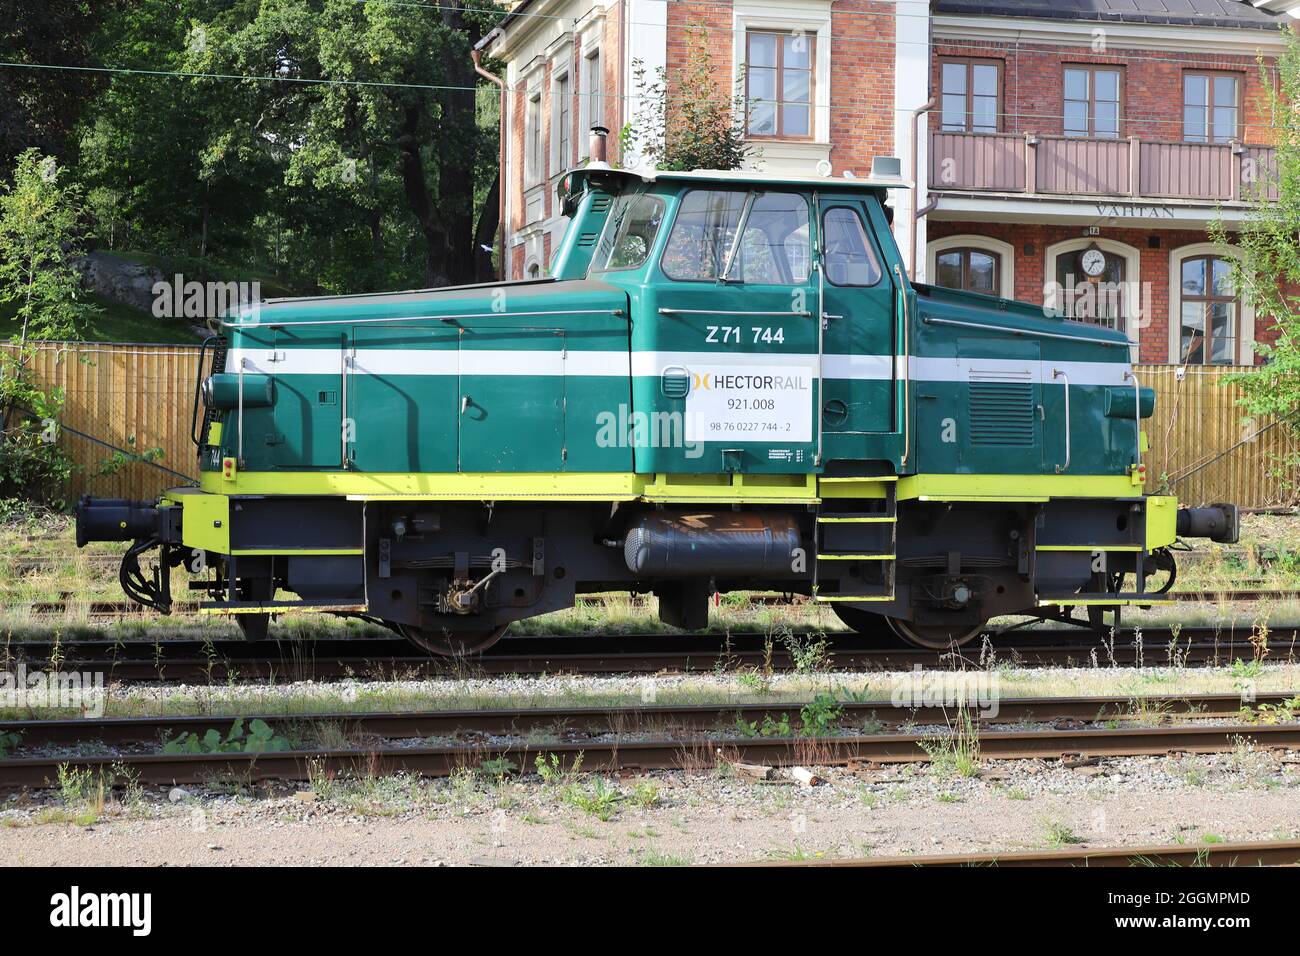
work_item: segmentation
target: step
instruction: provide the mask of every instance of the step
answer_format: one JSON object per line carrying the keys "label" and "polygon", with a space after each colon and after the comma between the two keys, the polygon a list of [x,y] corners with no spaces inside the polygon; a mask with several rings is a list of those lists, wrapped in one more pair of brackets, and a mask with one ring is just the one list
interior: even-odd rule
{"label": "step", "polygon": [[875,516],[844,514],[819,514],[815,520],[819,523],[897,523],[897,516]]}
{"label": "step", "polygon": [[818,551],[817,560],[875,561],[891,561],[896,559],[896,554],[872,554]]}

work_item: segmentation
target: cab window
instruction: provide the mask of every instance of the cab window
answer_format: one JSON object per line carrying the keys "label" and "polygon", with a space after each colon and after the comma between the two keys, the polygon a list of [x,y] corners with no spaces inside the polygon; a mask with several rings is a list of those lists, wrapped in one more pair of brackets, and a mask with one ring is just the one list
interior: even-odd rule
{"label": "cab window", "polygon": [[[707,281],[720,279],[755,284],[792,285],[807,282],[810,265],[808,202],[798,194],[700,190],[693,190],[684,195],[660,265],[668,278],[680,281]],[[744,231],[739,243],[735,239],[743,221]]]}
{"label": "cab window", "polygon": [[832,284],[840,286],[872,286],[881,280],[882,273],[861,218],[856,210],[846,207],[833,207],[825,213],[823,221],[826,263],[826,277]]}
{"label": "cab window", "polygon": [[665,204],[661,198],[644,194],[620,196],[610,213],[593,259],[592,271],[607,271],[634,268],[645,262],[662,221]]}

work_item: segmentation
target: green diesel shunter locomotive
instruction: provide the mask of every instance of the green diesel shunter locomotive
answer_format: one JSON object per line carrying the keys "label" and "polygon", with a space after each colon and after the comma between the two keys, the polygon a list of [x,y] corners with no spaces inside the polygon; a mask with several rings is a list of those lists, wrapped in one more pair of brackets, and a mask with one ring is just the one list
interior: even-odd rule
{"label": "green diesel shunter locomotive", "polygon": [[[1096,624],[1105,610],[1157,603],[1176,573],[1171,547],[1180,535],[1235,540],[1238,518],[1232,505],[1180,510],[1174,497],[1146,494],[1142,421],[1151,415],[1155,396],[1136,379],[1124,335],[1008,300],[914,284],[906,276],[883,199],[895,181],[613,170],[601,163],[568,174],[560,198],[570,222],[548,278],[415,292],[274,300],[228,315],[194,413],[202,480],[150,502],[84,499],[78,508],[79,540],[132,540],[121,573],[129,597],[165,612],[170,604],[169,568],[210,569],[207,610],[237,615],[246,634],[263,634],[270,614],[304,608],[380,620],[432,653],[474,652],[493,643],[511,622],[572,605],[580,592],[654,592],[663,621],[685,628],[704,627],[711,595],[737,589],[800,593],[830,605],[855,630],[889,628],[922,647],[960,645],[995,615],[1067,616],[1082,605]],[[140,556],[160,547],[153,575],[143,573]]]}

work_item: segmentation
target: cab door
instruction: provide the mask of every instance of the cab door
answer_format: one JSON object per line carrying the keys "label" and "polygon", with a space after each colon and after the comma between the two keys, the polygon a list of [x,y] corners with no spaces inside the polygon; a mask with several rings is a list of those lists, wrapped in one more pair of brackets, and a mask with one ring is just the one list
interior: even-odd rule
{"label": "cab door", "polygon": [[807,473],[816,466],[815,420],[818,356],[815,310],[817,303],[811,256],[812,205],[805,193],[782,190],[697,188],[681,195],[663,253],[644,292],[639,320],[632,325],[634,455],[637,472],[708,474],[743,473]]}
{"label": "cab door", "polygon": [[820,408],[823,435],[831,440],[837,457],[866,457],[865,445],[857,455],[852,442],[833,441],[833,437],[893,431],[895,419],[896,289],[871,230],[866,210],[861,201],[824,199],[820,202],[821,248],[824,266],[822,316],[823,327],[822,370],[824,392]]}

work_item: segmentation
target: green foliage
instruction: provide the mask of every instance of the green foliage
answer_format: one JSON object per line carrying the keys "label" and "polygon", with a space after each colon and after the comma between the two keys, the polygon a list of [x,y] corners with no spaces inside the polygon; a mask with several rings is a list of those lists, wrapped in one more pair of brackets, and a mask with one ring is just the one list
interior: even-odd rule
{"label": "green foliage", "polygon": [[66,172],[52,156],[43,156],[34,148],[19,155],[10,185],[0,185],[0,302],[12,305],[21,323],[20,343],[32,338],[58,339],[74,337],[91,308],[80,291],[78,273],[70,262],[81,234],[82,194],[79,186],[64,183]]}
{"label": "green foliage", "polygon": [[576,781],[566,786],[562,792],[562,797],[565,802],[594,816],[605,823],[616,815],[619,803],[626,799],[617,787],[610,786],[603,778],[596,777],[591,784],[585,785]]}
{"label": "green foliage", "polygon": [[833,695],[828,693],[818,693],[811,702],[801,708],[800,715],[802,723],[801,735],[818,737],[828,735],[842,716],[843,708]]}
{"label": "green foliage", "polygon": [[794,735],[788,714],[782,714],[779,719],[775,719],[769,714],[764,716],[762,723],[755,722],[747,722],[737,717],[736,728],[738,732],[747,737],[788,737]]}
{"label": "green foliage", "polygon": [[136,436],[130,435],[126,441],[128,447],[127,451],[117,450],[102,460],[95,473],[100,476],[109,476],[117,474],[123,467],[134,462],[153,463],[162,460],[165,456],[164,448],[156,446],[146,448],[137,453],[133,451],[136,444]]}
{"label": "green foliage", "polygon": [[478,768],[478,772],[481,776],[499,783],[519,769],[517,764],[505,757],[501,757],[482,761]]}
{"label": "green foliage", "polygon": [[300,291],[347,292],[487,279],[492,261],[475,240],[490,242],[496,223],[497,93],[476,75],[468,53],[503,12],[492,3],[458,0],[436,7],[385,0],[260,0],[144,0],[119,6],[104,32],[105,59],[111,66],[192,73],[193,77],[114,76],[82,121],[80,149],[101,240],[231,268],[257,263],[258,271]]}
{"label": "green foliage", "polygon": [[18,746],[21,741],[21,734],[16,732],[0,732],[0,757],[6,756],[14,750]]}
{"label": "green foliage", "polygon": [[245,732],[243,718],[237,718],[224,738],[216,729],[211,729],[201,738],[193,732],[183,732],[177,738],[164,742],[163,752],[168,754],[203,753],[254,753],[287,751],[291,748],[286,738],[276,734],[268,724],[260,719],[253,719]]}
{"label": "green foliage", "polygon": [[31,353],[23,348],[16,355],[11,352],[0,353],[0,500],[20,500],[61,507],[64,484],[71,474],[72,466],[57,444],[57,420],[65,398],[61,389],[48,394],[33,386],[26,372],[24,358]]}
{"label": "green foliage", "polygon": [[642,97],[634,121],[620,132],[621,156],[626,157],[640,150],[642,163],[659,169],[677,171],[699,169],[738,170],[753,153],[753,146],[744,137],[749,116],[740,84],[730,95],[718,80],[719,72],[708,49],[708,30],[702,25],[687,26],[688,58],[684,67],[670,75],[661,66],[651,76],[639,60],[633,63],[634,82]]}

